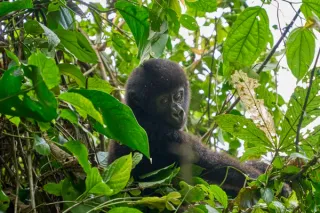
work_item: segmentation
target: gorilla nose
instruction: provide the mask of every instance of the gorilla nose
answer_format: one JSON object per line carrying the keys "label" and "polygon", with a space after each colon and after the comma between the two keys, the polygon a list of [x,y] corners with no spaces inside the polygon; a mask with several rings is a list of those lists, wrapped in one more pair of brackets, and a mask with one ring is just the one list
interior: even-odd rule
{"label": "gorilla nose", "polygon": [[183,110],[178,110],[172,113],[173,118],[174,118],[179,121],[183,120],[184,114]]}

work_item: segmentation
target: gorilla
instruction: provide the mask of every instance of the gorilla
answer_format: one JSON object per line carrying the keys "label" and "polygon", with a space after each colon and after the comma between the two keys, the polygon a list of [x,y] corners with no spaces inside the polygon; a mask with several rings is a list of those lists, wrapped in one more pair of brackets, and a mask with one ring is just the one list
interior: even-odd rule
{"label": "gorilla", "polygon": [[[243,186],[245,182],[245,177],[242,172],[252,178],[256,178],[261,174],[261,170],[256,169],[252,166],[240,163],[238,160],[224,153],[216,152],[211,150],[203,145],[198,138],[187,133],[182,130],[186,122],[190,99],[189,83],[185,73],[181,67],[177,64],[168,60],[158,59],[151,59],[146,61],[132,72],[126,84],[126,91],[125,102],[132,110],[139,124],[146,130],[149,140],[151,160],[144,157],[142,161],[136,166],[132,173],[135,178],[152,171],[157,170],[175,163],[182,168],[188,168],[188,165],[194,164],[206,169],[202,177],[209,182],[219,184],[224,181],[222,187],[230,195],[235,196]],[[109,157],[108,162],[111,163],[116,159],[133,151],[129,148],[114,141],[109,144]]]}

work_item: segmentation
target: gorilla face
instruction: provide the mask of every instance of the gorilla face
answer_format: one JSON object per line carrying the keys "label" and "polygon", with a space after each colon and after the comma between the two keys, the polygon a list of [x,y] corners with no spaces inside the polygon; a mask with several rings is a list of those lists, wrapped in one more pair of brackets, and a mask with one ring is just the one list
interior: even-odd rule
{"label": "gorilla face", "polygon": [[175,129],[181,129],[184,125],[186,121],[186,115],[184,107],[182,107],[186,104],[183,104],[185,100],[185,92],[183,87],[177,87],[179,88],[175,88],[170,91],[161,94],[155,98],[155,103],[152,103],[153,107],[155,107],[154,111],[157,116],[159,120],[163,120],[164,122],[170,126]]}

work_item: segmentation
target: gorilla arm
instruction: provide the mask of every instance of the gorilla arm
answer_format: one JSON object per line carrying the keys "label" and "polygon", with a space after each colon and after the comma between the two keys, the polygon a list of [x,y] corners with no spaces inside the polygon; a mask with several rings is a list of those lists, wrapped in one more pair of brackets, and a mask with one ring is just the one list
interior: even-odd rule
{"label": "gorilla arm", "polygon": [[[179,157],[182,164],[187,163],[192,163],[197,165],[205,169],[204,173],[202,177],[209,182],[213,183],[220,184],[224,181],[222,188],[229,190],[236,193],[244,186],[245,178],[244,174],[252,178],[257,178],[261,173],[260,171],[248,165],[242,163],[225,153],[221,153],[211,150],[200,143],[200,140],[193,136],[182,131],[180,131],[181,137],[185,144],[182,143],[182,147],[181,148],[185,151],[179,150],[179,153],[185,153]],[[187,149],[191,150],[193,151],[188,151]]]}

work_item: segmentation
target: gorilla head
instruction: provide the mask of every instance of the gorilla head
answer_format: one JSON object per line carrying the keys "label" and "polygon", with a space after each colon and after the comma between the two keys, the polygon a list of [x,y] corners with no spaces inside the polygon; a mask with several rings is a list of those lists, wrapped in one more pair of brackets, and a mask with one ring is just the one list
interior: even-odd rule
{"label": "gorilla head", "polygon": [[179,65],[171,61],[160,59],[152,59],[143,63],[142,65],[135,69],[128,80],[126,88],[126,102],[132,109],[139,122],[147,118],[148,121],[152,120],[153,122],[167,126],[177,130],[182,128],[186,121],[186,114],[188,111],[190,97],[189,96],[189,84],[185,73]]}

